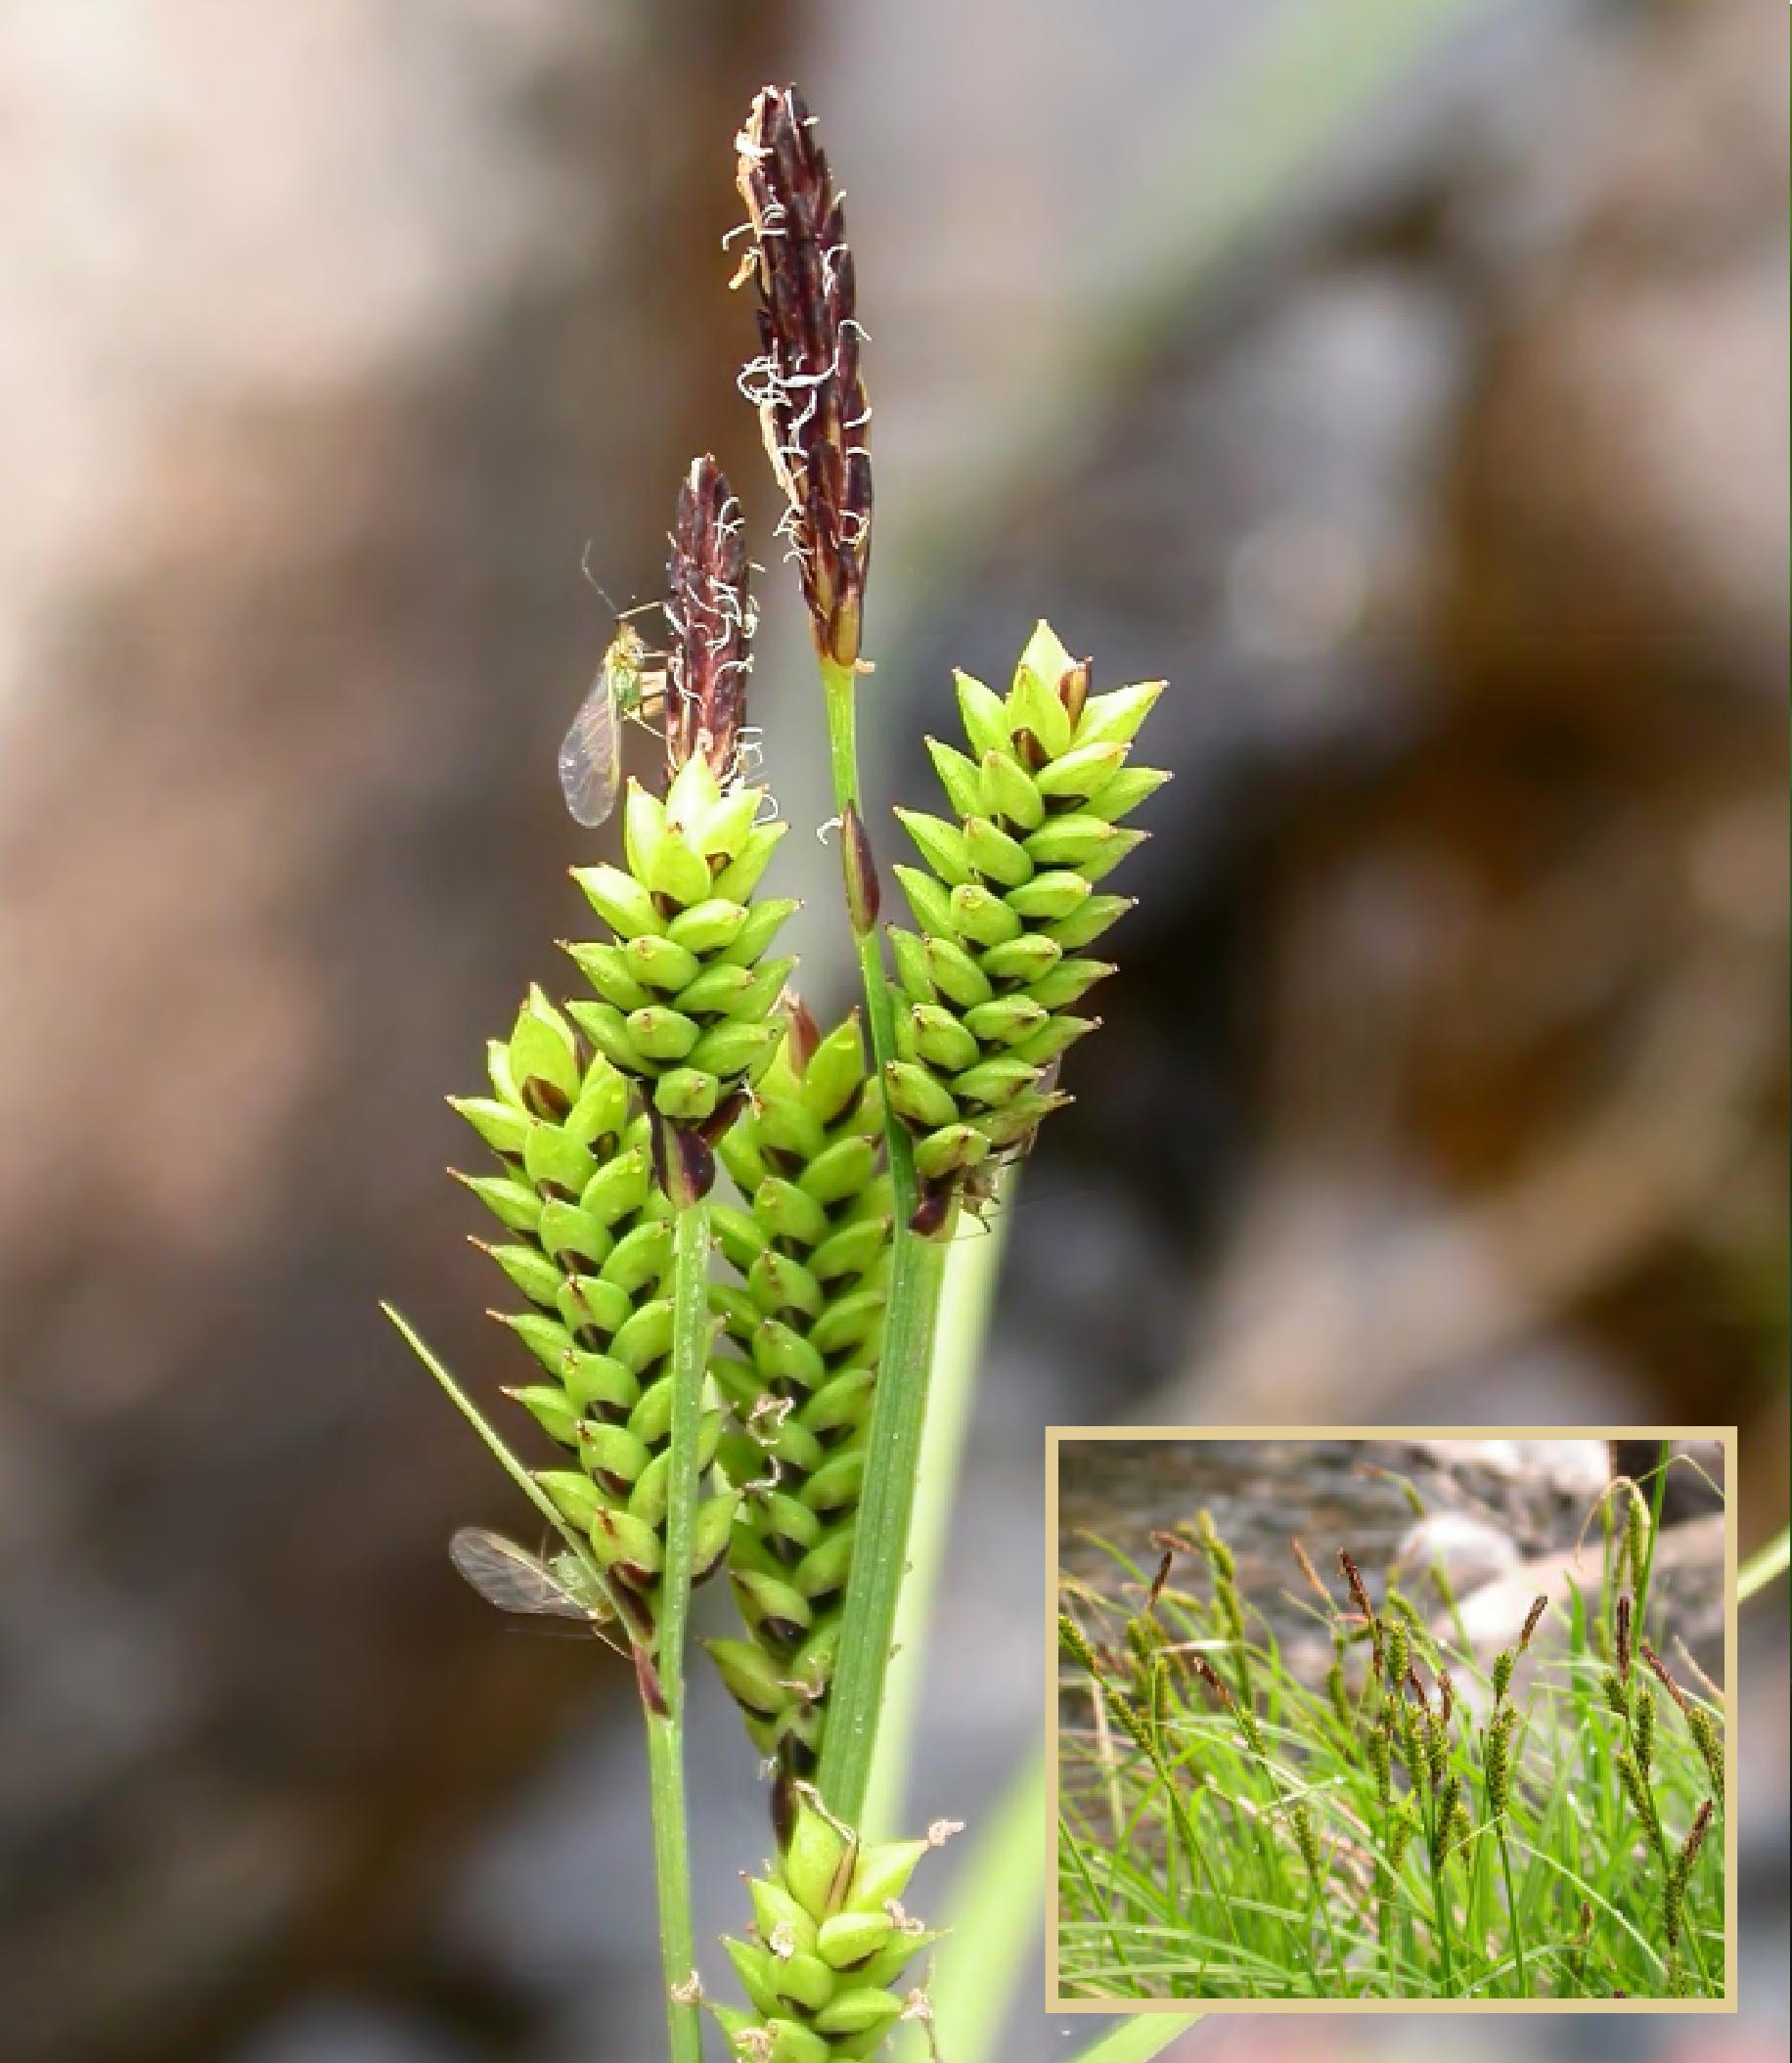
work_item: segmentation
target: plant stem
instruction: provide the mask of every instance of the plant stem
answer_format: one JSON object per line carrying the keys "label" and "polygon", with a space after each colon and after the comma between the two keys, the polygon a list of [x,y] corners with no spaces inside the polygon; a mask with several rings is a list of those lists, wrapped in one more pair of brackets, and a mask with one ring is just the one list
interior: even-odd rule
{"label": "plant stem", "polygon": [[[909,1228],[918,1198],[911,1143],[903,1124],[885,1104],[884,1125],[895,1215],[891,1282],[885,1313],[885,1334],[867,1445],[875,1464],[868,1470],[861,1502],[818,1783],[828,1808],[849,1825],[860,1825],[869,1785],[906,1560],[926,1405],[933,1328],[948,1241],[918,1238]],[[856,741],[856,674],[825,657],[821,664],[835,801],[842,818],[850,811],[864,824]],[[864,986],[868,1029],[879,1080],[895,1055],[893,1009],[875,927],[854,925],[854,937]],[[842,847],[850,866],[849,832],[842,829]]]}
{"label": "plant stem", "polygon": [[1649,1535],[1642,1571],[1632,1571],[1635,1586],[1635,1628],[1638,1638],[1646,1636],[1646,1618],[1652,1569],[1661,1523],[1669,1462],[1672,1451],[1671,1442],[1663,1441],[1659,1445],[1658,1460],[1652,1492]]}
{"label": "plant stem", "polygon": [[647,1715],[650,1803],[658,1916],[666,1990],[669,2063],[701,2063],[699,2007],[694,1996],[683,1996],[694,1970],[694,1940],[692,1908],[683,1757],[683,1714],[664,1717]]}
{"label": "plant stem", "polygon": [[693,1982],[695,1970],[684,1763],[685,1679],[684,1658],[692,1581],[703,1387],[711,1329],[708,1308],[708,1220],[705,1206],[697,1201],[678,1208],[675,1221],[673,1282],[672,1404],[668,1455],[665,1567],[659,1594],[656,1662],[666,1712],[646,1714],[659,1930],[666,1987],[669,2063],[701,2063],[700,2011]]}
{"label": "plant stem", "polygon": [[884,1839],[899,1817],[912,1744],[927,1628],[949,1546],[952,1513],[979,1368],[993,1309],[1018,1171],[1009,1169],[999,1183],[988,1221],[981,1227],[962,1216],[948,1252],[936,1318],[915,1504],[911,1519],[909,1569],[899,1594],[892,1657],[885,1679],[881,1715],[861,1829],[868,1839]]}
{"label": "plant stem", "polygon": [[1438,1837],[1435,1793],[1427,1789],[1421,1778],[1415,1777],[1415,1785],[1420,1789],[1429,1867],[1433,1896],[1434,1920],[1443,1967],[1443,1984],[1446,1996],[1456,1996],[1456,1993],[1443,1861],[1440,1855],[1441,1842]]}
{"label": "plant stem", "polygon": [[[1380,1851],[1375,1860],[1376,1910],[1376,1933],[1383,1973],[1390,1996],[1397,1995],[1392,1941],[1398,1886],[1386,1861],[1391,1837],[1392,1810],[1383,1813],[1381,1822]],[[1385,1895],[1381,1888],[1386,1883]]]}
{"label": "plant stem", "polygon": [[1792,1532],[1783,1526],[1778,1535],[1748,1559],[1738,1573],[1738,1600],[1746,1602],[1778,1576],[1785,1573],[1792,1555]]}
{"label": "plant stem", "polygon": [[1316,1883],[1312,1888],[1312,1903],[1322,1925],[1337,1972],[1340,1997],[1348,1999],[1353,1996],[1343,1954],[1322,1886]]}
{"label": "plant stem", "polygon": [[[1047,1771],[1043,1754],[1035,1748],[987,1812],[954,1884],[944,1922],[947,1936],[929,1983],[936,2038],[951,2063],[986,2063],[996,2057],[1040,1933],[1041,1904],[1018,1890],[1038,1873],[1040,1822],[1047,1810]],[[911,2042],[909,2054],[920,2054],[919,2042]]]}
{"label": "plant stem", "polygon": [[1503,1820],[1502,1815],[1495,1820],[1498,1847],[1512,1928],[1521,1996],[1528,1998],[1531,1995],[1526,1963],[1522,1917],[1515,1896]]}
{"label": "plant stem", "polygon": [[1142,2063],[1156,2055],[1203,2016],[1198,2013],[1140,2016],[1098,2038],[1092,2045],[1078,2052],[1071,2063]]}
{"label": "plant stem", "polygon": [[[843,819],[849,809],[864,823],[864,804],[857,753],[856,676],[852,669],[825,658],[820,661],[829,746],[830,771],[836,807]],[[862,930],[854,926],[854,941],[864,988],[868,1027],[878,1075],[896,1057],[893,1006],[880,945],[874,925]],[[885,1134],[896,1214],[899,1248],[918,1197],[911,1138],[899,1119],[885,1108]],[[843,861],[850,859],[845,830],[841,832]]]}

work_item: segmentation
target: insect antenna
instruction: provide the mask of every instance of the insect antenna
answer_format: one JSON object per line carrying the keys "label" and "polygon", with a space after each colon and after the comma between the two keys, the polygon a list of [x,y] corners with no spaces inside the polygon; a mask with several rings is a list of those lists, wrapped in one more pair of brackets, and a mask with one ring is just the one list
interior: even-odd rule
{"label": "insect antenna", "polygon": [[592,571],[591,561],[595,540],[587,540],[581,555],[580,567],[582,576],[605,604],[617,622],[623,622],[637,615],[649,612],[662,605],[651,601],[632,605],[625,609],[618,606],[609,593],[597,579]]}

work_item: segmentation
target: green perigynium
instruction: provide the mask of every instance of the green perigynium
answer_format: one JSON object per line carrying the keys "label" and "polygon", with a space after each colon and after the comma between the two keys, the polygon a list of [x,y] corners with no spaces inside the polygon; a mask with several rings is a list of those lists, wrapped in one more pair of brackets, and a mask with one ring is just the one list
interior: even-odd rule
{"label": "green perigynium", "polygon": [[1111,966],[1087,952],[1131,905],[1095,887],[1145,834],[1119,826],[1168,776],[1125,764],[1134,737],[1162,689],[1158,682],[1092,695],[1087,664],[1078,664],[1043,622],[1029,640],[1006,697],[961,673],[957,695],[968,749],[928,741],[953,815],[898,812],[925,866],[897,868],[918,928],[890,931],[898,982],[896,1024],[898,1054],[885,1086],[892,1107],[913,1135],[926,1230],[945,1223],[954,1191],[978,1165],[1024,1150],[1041,1120],[1064,1099],[1054,1087],[1057,1060],[1096,1022],[1074,1009]]}
{"label": "green perigynium", "polygon": [[790,1837],[778,1861],[747,1883],[754,1913],[751,1939],[729,1939],[725,1945],[752,2007],[712,2006],[734,2055],[748,2063],[829,2063],[829,2059],[870,2058],[878,2052],[897,2020],[925,2012],[924,1996],[899,1988],[914,1956],[937,1938],[908,1916],[900,1902],[920,1860],[957,1829],[949,1822],[937,1822],[925,1839],[862,1846],[854,1835],[821,1810],[812,1790],[802,1785],[796,1793]]}
{"label": "green perigynium", "polygon": [[866,1458],[866,1437],[881,1344],[892,1221],[876,1086],[869,1080],[857,1013],[823,1038],[799,1005],[750,1109],[724,1138],[720,1152],[745,1207],[715,1206],[712,1219],[739,1283],[713,1290],[729,1348],[712,1366],[739,1427],[729,1455],[746,1495],[729,1552],[730,1577],[749,1637],[713,1641],[709,1647],[758,1747],[778,1759],[783,1783],[812,1773],[818,1757]]}
{"label": "green perigynium", "polygon": [[[635,1110],[628,1082],[606,1059],[584,1051],[569,1019],[537,987],[524,1003],[510,1037],[487,1048],[491,1096],[451,1099],[501,1162],[496,1175],[461,1178],[505,1227],[508,1238],[486,1249],[531,1307],[521,1314],[495,1313],[539,1361],[546,1377],[509,1392],[577,1465],[541,1471],[539,1481],[607,1573],[638,1648],[653,1649],[655,1598],[662,1573],[672,1329],[670,1210],[653,1178],[647,1118]],[[738,1499],[719,1487],[698,1507],[696,1578],[720,1560]],[[712,1393],[698,1459],[707,1471],[721,1430],[720,1399]]]}

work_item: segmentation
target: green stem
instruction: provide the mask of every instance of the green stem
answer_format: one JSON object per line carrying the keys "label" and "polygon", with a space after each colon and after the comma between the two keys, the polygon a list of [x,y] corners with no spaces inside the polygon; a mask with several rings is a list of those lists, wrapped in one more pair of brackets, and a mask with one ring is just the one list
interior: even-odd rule
{"label": "green stem", "polygon": [[[864,825],[865,811],[858,762],[856,690],[858,676],[849,668],[824,658],[820,663],[829,745],[830,772],[836,808],[843,819],[850,809]],[[896,1057],[893,1004],[875,925],[861,930],[854,924],[854,941],[864,988],[868,1026],[878,1074]],[[885,1108],[885,1135],[900,1238],[918,1200],[912,1143],[904,1125]],[[844,866],[851,861],[845,829],[840,831]]]}
{"label": "green stem", "polygon": [[659,1929],[666,1989],[669,2063],[700,2063],[701,2040],[699,2009],[691,1981],[694,1971],[694,1933],[693,1924],[683,1756],[683,1718],[649,1716],[647,1722],[650,1801]]}
{"label": "green stem", "polygon": [[949,1546],[951,1517],[979,1367],[993,1310],[1018,1170],[1008,1170],[1000,1182],[987,1222],[982,1227],[962,1216],[947,1257],[936,1321],[915,1505],[912,1516],[908,1575],[900,1590],[894,1638],[862,1829],[869,1839],[882,1839],[898,1821],[911,1751],[926,1633]]}
{"label": "green stem", "polygon": [[[919,1238],[908,1229],[918,1195],[909,1134],[885,1104],[884,1127],[895,1212],[891,1280],[885,1315],[885,1338],[869,1429],[868,1452],[874,1458],[862,1495],[818,1782],[827,1807],[851,1826],[862,1822],[906,1562],[927,1399],[929,1360],[948,1241]],[[835,802],[840,814],[864,820],[856,746],[855,673],[824,657],[821,663]],[[868,1029],[879,1080],[895,1055],[893,1008],[875,927],[853,927],[864,987]],[[850,834],[843,827],[840,841],[850,867]]]}
{"label": "green stem", "polygon": [[1447,1893],[1436,1816],[1437,1799],[1421,1775],[1416,1775],[1414,1781],[1421,1794],[1436,1931],[1443,1967],[1443,1983],[1446,1996],[1456,1996]]}
{"label": "green stem", "polygon": [[666,1987],[669,2063],[701,2063],[701,2028],[696,1995],[684,1763],[685,1680],[684,1659],[693,1569],[704,1378],[711,1330],[708,1307],[708,1218],[701,1202],[681,1206],[675,1218],[673,1286],[672,1403],[668,1457],[665,1566],[657,1606],[657,1673],[666,1710],[646,1713],[659,1931]]}
{"label": "green stem", "polygon": [[1198,2013],[1180,2013],[1173,2015],[1140,2015],[1097,2040],[1092,2045],[1078,2052],[1071,2063],[1142,2063],[1155,2056],[1203,2016]]}
{"label": "green stem", "polygon": [[1337,1972],[1340,1997],[1348,1999],[1353,1996],[1343,1954],[1322,1886],[1315,1884],[1312,1888],[1313,1904],[1322,1922]]}
{"label": "green stem", "polygon": [[1503,1819],[1501,1815],[1495,1821],[1498,1846],[1507,1903],[1511,1919],[1521,1997],[1531,1997],[1524,1945],[1522,1917],[1515,1895]]}
{"label": "green stem", "polygon": [[[1376,1933],[1383,1973],[1390,1997],[1396,1994],[1396,1978],[1394,1965],[1392,1937],[1398,1885],[1386,1860],[1391,1841],[1392,1809],[1382,1814],[1380,1851],[1375,1859],[1376,1909]],[[1384,1882],[1387,1888],[1385,1894],[1380,1890]]]}
{"label": "green stem", "polygon": [[1653,1562],[1661,1524],[1668,1469],[1672,1449],[1672,1442],[1664,1441],[1659,1445],[1658,1461],[1652,1488],[1649,1534],[1642,1571],[1634,1573],[1636,1581],[1635,1611],[1635,1630],[1638,1638],[1646,1637],[1646,1618]]}
{"label": "green stem", "polygon": [[[1275,1831],[1277,1820],[1286,1825],[1290,1819],[1289,1804],[1266,1754],[1259,1754],[1251,1745],[1248,1735],[1242,1735],[1243,1747],[1264,1782],[1269,1824],[1263,1836],[1266,1846],[1266,1876],[1278,1898],[1285,1894],[1286,1884],[1282,1854]],[[1305,1938],[1297,1932],[1289,1918],[1283,1923],[1306,1968],[1315,1998],[1322,1997],[1319,1969],[1312,1949],[1312,1910],[1314,1887],[1309,1883],[1309,1926]],[[1242,1660],[1244,1649],[1243,1642],[1236,1643],[1248,1700],[1248,1671]]]}
{"label": "green stem", "polygon": [[[954,2063],[987,2063],[997,2057],[1040,1933],[1042,1903],[1019,1889],[1038,1875],[1040,1827],[1047,1811],[1047,1771],[1043,1753],[1036,1747],[981,1820],[951,1891],[951,1903],[943,1917],[946,1934],[928,1984],[940,2052]],[[923,2051],[914,2040],[904,2053],[912,2058]]]}
{"label": "green stem", "polygon": [[1748,1559],[1739,1572],[1737,1589],[1739,1601],[1746,1602],[1777,1577],[1785,1573],[1792,1558],[1792,1531],[1783,1526],[1778,1535]]}

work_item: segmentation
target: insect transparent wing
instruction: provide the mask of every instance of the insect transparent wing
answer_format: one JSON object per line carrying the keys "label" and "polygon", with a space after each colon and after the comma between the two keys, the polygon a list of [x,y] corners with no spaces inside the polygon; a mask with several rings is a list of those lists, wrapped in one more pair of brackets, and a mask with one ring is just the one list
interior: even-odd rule
{"label": "insect transparent wing", "polygon": [[582,828],[597,829],[613,811],[620,786],[620,748],[615,690],[610,666],[606,663],[599,672],[559,750],[559,774],[567,810]]}
{"label": "insect transparent wing", "polygon": [[574,1589],[540,1558],[495,1533],[475,1528],[461,1528],[452,1537],[449,1553],[458,1572],[486,1600],[504,1611],[527,1614],[543,1614],[584,1620],[598,1616]]}

